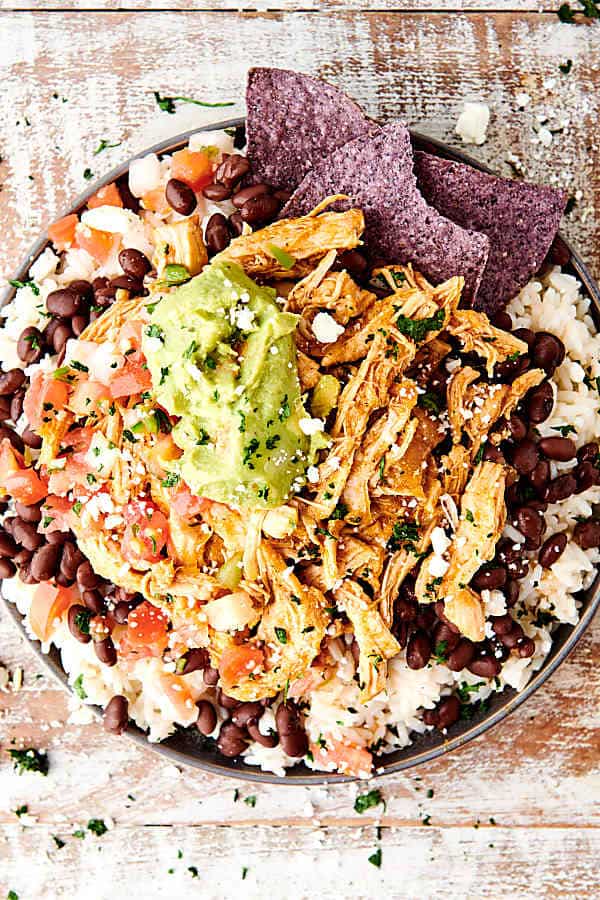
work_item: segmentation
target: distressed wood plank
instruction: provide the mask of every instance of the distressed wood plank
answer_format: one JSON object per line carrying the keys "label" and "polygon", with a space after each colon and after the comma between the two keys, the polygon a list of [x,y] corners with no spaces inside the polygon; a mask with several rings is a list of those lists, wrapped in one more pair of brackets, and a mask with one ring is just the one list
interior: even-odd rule
{"label": "distressed wood plank", "polygon": [[[16,826],[3,828],[4,841],[0,846],[0,887],[5,885],[27,900],[65,897],[95,900],[125,900],[134,894],[149,900],[162,900],[166,897],[228,898],[239,895],[250,900],[292,900],[382,897],[417,898],[477,897],[484,900],[593,897],[597,887],[595,860],[600,850],[600,831],[532,828],[526,832],[498,827],[443,829],[432,827],[384,829],[378,841],[374,827],[361,830],[254,827],[241,829],[161,827],[147,828],[115,828],[99,839],[89,834],[83,841],[71,838],[69,828],[58,832],[67,843],[58,851],[50,835],[58,833],[44,826],[21,829]],[[379,846],[382,852],[380,869],[367,861]]]}
{"label": "distressed wood plank", "polygon": [[[283,12],[341,10],[370,11],[376,5],[358,0],[290,0],[251,0],[244,2],[237,0],[218,0],[190,3],[186,0],[71,0],[58,4],[56,0],[1,0],[0,9],[27,11],[40,11],[47,10],[62,13],[69,11],[88,11],[105,10],[109,11],[180,10],[188,12]],[[426,12],[432,14],[451,11],[485,11],[491,13],[506,12],[510,13],[529,12],[556,16],[556,7],[548,0],[544,3],[537,0],[382,0],[376,4],[377,11],[394,12]]]}

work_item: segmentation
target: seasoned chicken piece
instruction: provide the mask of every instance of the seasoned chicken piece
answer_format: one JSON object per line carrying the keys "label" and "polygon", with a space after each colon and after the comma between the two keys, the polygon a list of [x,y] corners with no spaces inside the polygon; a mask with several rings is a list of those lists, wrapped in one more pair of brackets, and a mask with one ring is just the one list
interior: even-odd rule
{"label": "seasoned chicken piece", "polygon": [[360,698],[363,703],[373,698],[385,688],[387,673],[387,661],[399,653],[400,647],[384,622],[379,610],[377,601],[369,599],[367,595],[355,581],[346,580],[334,593],[338,607],[345,612],[352,625],[359,650],[359,663],[358,670],[361,693]]}
{"label": "seasoned chicken piece", "polygon": [[319,380],[320,376],[319,364],[310,357],[298,349],[296,353],[298,369],[298,374],[302,390],[303,391],[309,390],[315,387]]}
{"label": "seasoned chicken piece", "polygon": [[471,467],[471,458],[469,450],[460,444],[455,444],[447,455],[442,457],[442,463],[444,470],[443,480],[444,486],[444,493],[450,497],[456,503],[463,491],[468,479]]}
{"label": "seasoned chicken piece", "polygon": [[424,501],[427,493],[426,486],[428,468],[431,452],[444,437],[444,432],[442,424],[421,407],[415,406],[411,413],[416,422],[416,427],[411,441],[402,454],[389,453],[385,468],[385,480],[377,487],[378,493],[392,493],[398,495],[413,497],[420,502]]}
{"label": "seasoned chicken piece", "polygon": [[[447,384],[447,405],[448,417],[451,427],[452,438],[455,443],[459,443],[461,438],[462,430],[465,425],[467,408],[471,398],[468,389],[479,377],[479,372],[468,366],[464,366],[453,373]],[[468,417],[472,416],[469,410]]]}
{"label": "seasoned chicken piece", "polygon": [[544,379],[545,373],[540,369],[532,369],[520,376],[510,385],[487,385],[483,383],[474,385],[467,391],[467,402],[468,408],[465,413],[464,429],[472,442],[471,453],[474,458],[484,438],[501,418],[507,419],[525,394]]}
{"label": "seasoned chicken piece", "polygon": [[[269,588],[272,600],[265,609],[257,631],[257,640],[265,643],[266,658],[264,667],[232,682],[221,676],[221,683],[224,691],[230,696],[243,701],[251,701],[275,695],[285,688],[286,684],[302,677],[319,651],[329,619],[325,611],[326,601],[322,593],[316,588],[306,586],[290,571],[282,557],[264,541],[259,552],[261,579]],[[211,663],[217,667],[224,653],[214,652],[211,641]]]}
{"label": "seasoned chicken piece", "polygon": [[404,378],[398,398],[391,402],[387,413],[380,417],[374,425],[366,432],[361,445],[354,457],[352,468],[344,489],[343,498],[353,515],[366,522],[370,517],[370,489],[380,482],[385,482],[385,470],[387,453],[396,442],[400,433],[405,429],[412,411],[417,401],[417,392],[413,381]]}
{"label": "seasoned chicken piece", "polygon": [[190,275],[198,275],[208,261],[207,251],[197,215],[168,224],[161,225],[154,229],[154,238],[155,250],[152,261],[160,280],[167,265],[183,265]]}
{"label": "seasoned chicken piece", "polygon": [[464,587],[459,589],[450,597],[446,599],[444,607],[444,614],[460,631],[464,636],[475,642],[483,641],[485,637],[485,613],[481,599],[470,587]]}
{"label": "seasoned chicken piece", "polygon": [[514,358],[528,352],[528,345],[513,335],[492,325],[485,313],[464,309],[456,309],[453,314],[447,328],[448,332],[458,338],[465,352],[474,352],[486,360],[486,368],[488,375],[492,376],[494,367],[497,363],[502,362],[509,358]]}
{"label": "seasoned chicken piece", "polygon": [[374,543],[368,543],[345,533],[338,542],[337,557],[338,569],[342,577],[346,577],[355,573],[371,585],[375,595],[379,592],[379,576],[383,568],[384,551],[383,547]]}
{"label": "seasoned chicken piece", "polygon": [[376,299],[374,294],[361,288],[345,271],[328,272],[336,258],[336,253],[333,249],[321,261],[315,270],[302,280],[297,283],[287,297],[286,309],[292,312],[304,312],[315,309],[326,309],[332,311],[336,320],[345,325],[350,319],[361,315]]}
{"label": "seasoned chicken piece", "polygon": [[374,303],[370,308],[365,316],[346,328],[344,334],[327,346],[321,360],[321,364],[325,367],[359,360],[365,357],[376,333],[382,334],[397,333],[394,324],[396,314],[392,297]]}
{"label": "seasoned chicken piece", "polygon": [[[235,238],[225,250],[215,256],[213,261],[228,261],[240,264],[248,276],[269,280],[280,278],[302,278],[311,272],[322,257],[330,250],[353,249],[359,244],[364,227],[364,215],[359,209],[351,209],[345,212],[324,212],[317,215],[313,213],[296,219],[283,219],[258,231]],[[283,264],[277,257],[283,253],[293,259],[292,265],[286,257]]]}

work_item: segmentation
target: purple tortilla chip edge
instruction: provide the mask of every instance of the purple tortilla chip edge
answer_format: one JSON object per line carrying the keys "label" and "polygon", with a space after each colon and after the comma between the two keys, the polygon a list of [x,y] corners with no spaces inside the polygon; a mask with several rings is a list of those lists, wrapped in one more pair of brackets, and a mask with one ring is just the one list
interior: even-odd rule
{"label": "purple tortilla chip edge", "polygon": [[551,187],[541,186],[488,174],[468,165],[421,152],[415,152],[415,170],[419,187],[426,200],[443,215],[464,227],[476,230],[487,235],[490,241],[490,252],[477,297],[475,307],[492,315],[502,309],[537,272],[545,259],[555,237],[567,200],[566,193]]}
{"label": "purple tortilla chip edge", "polygon": [[348,194],[351,203],[362,209],[365,215],[365,241],[372,257],[391,263],[411,263],[433,283],[438,284],[455,275],[465,276],[464,303],[471,304],[475,298],[486,263],[489,250],[489,239],[480,233],[462,228],[427,204],[418,189],[413,168],[413,155],[408,128],[402,123],[398,122],[382,127],[375,136],[362,136],[347,143],[309,171],[282,211],[281,217],[293,217],[307,213],[326,197],[338,193]]}
{"label": "purple tortilla chip edge", "polygon": [[317,78],[285,69],[255,67],[249,70],[246,93],[247,115],[246,123],[247,153],[252,165],[252,183],[265,182],[279,189],[294,190],[308,170],[340,146],[361,134],[374,133],[379,127],[368,118],[358,104],[337,88]]}

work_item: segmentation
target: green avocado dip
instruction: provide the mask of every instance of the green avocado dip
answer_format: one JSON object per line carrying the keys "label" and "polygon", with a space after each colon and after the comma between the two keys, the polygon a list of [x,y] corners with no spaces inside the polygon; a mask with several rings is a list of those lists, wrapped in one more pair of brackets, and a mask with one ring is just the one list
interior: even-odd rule
{"label": "green avocado dip", "polygon": [[172,415],[180,417],[171,434],[183,453],[175,468],[194,494],[239,507],[266,508],[281,505],[305,483],[306,467],[314,462],[315,445],[324,446],[323,433],[308,437],[301,428],[300,421],[308,418],[301,399],[293,334],[299,317],[282,311],[276,300],[276,290],[255,284],[237,264],[222,262],[207,266],[200,275],[163,296],[151,312],[151,323],[144,328],[143,343],[157,401]]}

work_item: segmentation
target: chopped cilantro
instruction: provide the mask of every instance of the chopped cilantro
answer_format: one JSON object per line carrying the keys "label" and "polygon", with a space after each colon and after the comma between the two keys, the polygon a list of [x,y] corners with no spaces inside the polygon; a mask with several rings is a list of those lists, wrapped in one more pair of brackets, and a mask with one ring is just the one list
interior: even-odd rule
{"label": "chopped cilantro", "polygon": [[180,479],[180,475],[173,472],[169,472],[162,481],[161,485],[166,488],[170,488],[175,486],[179,483]]}
{"label": "chopped cilantro", "polygon": [[429,391],[419,396],[418,401],[419,406],[438,415],[442,408],[442,403],[440,397],[434,392]]}
{"label": "chopped cilantro", "polygon": [[18,288],[22,288],[29,287],[34,295],[38,296],[40,292],[39,288],[32,279],[28,279],[24,281],[13,279],[8,282],[12,287]]}
{"label": "chopped cilantro", "polygon": [[164,278],[168,286],[170,286],[182,284],[190,280],[191,276],[188,270],[185,266],[178,264],[169,264],[165,266],[163,273]]}
{"label": "chopped cilantro", "polygon": [[430,331],[435,330],[439,330],[443,327],[445,320],[445,313],[443,309],[439,309],[433,316],[421,319],[415,319],[399,314],[396,320],[396,324],[400,332],[410,338],[416,343],[422,342]]}
{"label": "chopped cilantro", "polygon": [[197,867],[195,866],[189,866],[187,870],[191,874],[192,878],[198,878],[199,876],[199,872]]}
{"label": "chopped cilantro", "polygon": [[19,818],[23,815],[27,814],[28,812],[28,805],[25,804],[15,809],[15,815]]}
{"label": "chopped cilantro", "polygon": [[288,641],[288,637],[286,629],[279,627],[275,627],[274,629],[276,637],[281,644],[287,644]]}
{"label": "chopped cilantro", "polygon": [[413,522],[396,522],[393,527],[391,535],[386,547],[387,551],[391,553],[395,552],[404,547],[412,550],[412,546],[407,548],[405,542],[416,542],[419,538],[419,533],[418,526]]}
{"label": "chopped cilantro", "polygon": [[241,876],[242,880],[245,880],[249,869],[247,866],[243,866],[242,868],[242,872]]}
{"label": "chopped cilantro", "polygon": [[290,407],[288,399],[288,394],[284,395],[279,413],[279,419],[282,423],[286,419],[290,417],[291,413]]}
{"label": "chopped cilantro", "polygon": [[86,835],[84,830],[80,829],[76,829],[72,834],[72,836],[78,839],[85,839]]}
{"label": "chopped cilantro", "polygon": [[244,465],[248,465],[252,457],[257,450],[259,446],[259,442],[256,438],[252,438],[250,442],[244,448],[243,457],[242,461]]}
{"label": "chopped cilantro", "polygon": [[164,343],[164,333],[162,329],[157,325],[153,323],[146,327],[145,332],[146,336],[158,339],[159,340]]}
{"label": "chopped cilantro", "polygon": [[552,426],[553,430],[559,431],[563,437],[567,437],[571,433],[576,434],[576,430],[573,425],[567,424],[569,425],[557,426]]}
{"label": "chopped cilantro", "polygon": [[[88,696],[83,686],[83,675],[79,674],[75,680],[73,684],[73,688],[78,697],[82,700],[85,700]],[[89,623],[88,625],[88,634],[89,632]]]}
{"label": "chopped cilantro", "polygon": [[368,857],[368,862],[374,866],[380,869],[382,862],[382,851],[379,847],[372,855]]}
{"label": "chopped cilantro", "polygon": [[344,502],[339,502],[336,506],[332,513],[330,517],[331,520],[343,520],[348,513],[348,507]]}
{"label": "chopped cilantro", "polygon": [[474,523],[474,516],[471,510],[467,509],[465,513],[465,517],[468,522],[473,523]]}
{"label": "chopped cilantro", "polygon": [[268,437],[265,442],[265,445],[268,450],[271,450],[275,449],[280,440],[280,434],[275,434]]}
{"label": "chopped cilantro", "polygon": [[34,748],[26,748],[21,750],[9,749],[8,752],[13,761],[13,768],[21,775],[26,771],[37,772],[45,776],[48,774],[49,764],[47,755]]}
{"label": "chopped cilantro", "polygon": [[441,665],[446,663],[447,659],[446,653],[448,648],[448,640],[437,641],[434,651],[433,656],[434,661]]}
{"label": "chopped cilantro", "polygon": [[91,180],[93,177],[93,173],[91,169],[90,168],[86,168],[83,173],[83,178],[86,180]]}
{"label": "chopped cilantro", "polygon": [[137,443],[138,441],[131,430],[127,429],[123,429],[122,434],[124,438],[128,441],[132,443]]}
{"label": "chopped cilantro", "polygon": [[255,795],[251,795],[244,798],[244,803],[249,806],[253,808],[256,806],[257,798]]}
{"label": "chopped cilantro", "polygon": [[65,841],[64,841],[59,837],[55,835],[52,835],[52,838],[55,844],[58,849],[62,849],[65,845]]}
{"label": "chopped cilantro", "polygon": [[94,818],[89,820],[87,826],[88,830],[100,837],[105,834],[108,830],[104,820]]}
{"label": "chopped cilantro", "polygon": [[234,101],[218,102],[213,103],[196,100],[192,98],[181,96],[172,96],[162,95],[157,91],[153,91],[153,95],[156,102],[160,109],[170,114],[174,114],[176,110],[175,105],[177,101],[196,105],[209,108],[217,108],[228,107],[234,105]]}
{"label": "chopped cilantro", "polygon": [[374,789],[366,793],[357,796],[354,803],[354,809],[356,813],[363,814],[368,810],[379,805],[383,805],[385,812],[386,805],[385,801],[379,789]]}
{"label": "chopped cilantro", "polygon": [[108,141],[104,139],[101,139],[99,145],[94,151],[93,155],[97,155],[107,149],[115,148],[121,145],[121,142],[117,142],[112,144]]}

